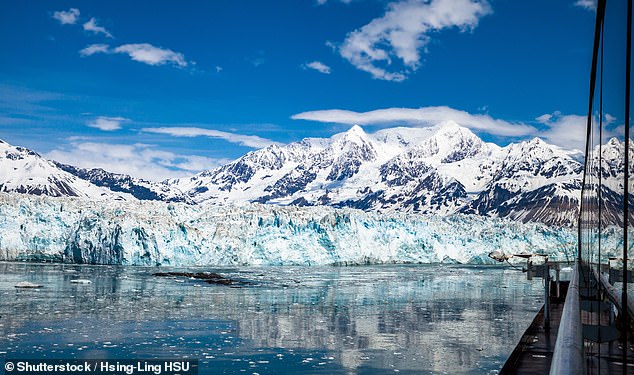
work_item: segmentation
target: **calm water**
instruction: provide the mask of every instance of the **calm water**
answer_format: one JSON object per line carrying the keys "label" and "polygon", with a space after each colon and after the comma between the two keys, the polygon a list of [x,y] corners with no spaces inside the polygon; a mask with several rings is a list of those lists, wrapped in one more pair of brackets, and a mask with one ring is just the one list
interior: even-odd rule
{"label": "calm water", "polygon": [[[0,263],[0,357],[113,359],[126,358],[180,358],[199,359],[201,373],[252,374],[302,373],[309,374],[377,374],[381,373],[442,374],[489,374],[497,372],[542,304],[541,281],[528,282],[522,273],[512,269],[493,267],[430,266],[315,267],[276,267],[227,269],[189,268],[188,271],[214,271],[230,277],[250,281],[252,285],[240,288],[206,284],[199,281],[150,276],[155,268]],[[18,290],[13,286],[20,281],[29,281],[46,286],[38,290]],[[88,285],[70,283],[77,278],[92,280]]]}

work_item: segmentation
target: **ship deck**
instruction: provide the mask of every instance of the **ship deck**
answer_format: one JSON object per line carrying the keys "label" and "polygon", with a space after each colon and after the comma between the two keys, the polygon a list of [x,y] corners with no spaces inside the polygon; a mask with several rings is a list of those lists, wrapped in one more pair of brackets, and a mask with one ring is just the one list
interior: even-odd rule
{"label": "ship deck", "polygon": [[[550,327],[545,329],[544,320],[544,307],[539,311],[502,368],[499,374],[530,375],[545,374],[549,373],[563,309],[567,285],[562,282],[562,290],[563,294],[560,298],[550,297]],[[619,340],[598,344],[586,339],[584,343],[584,354],[586,374],[634,374],[634,346],[630,337],[630,344],[626,355],[624,368],[622,344]],[[595,312],[582,311],[581,320],[584,325],[596,325],[599,320],[602,327],[610,324],[608,314],[599,314]]]}

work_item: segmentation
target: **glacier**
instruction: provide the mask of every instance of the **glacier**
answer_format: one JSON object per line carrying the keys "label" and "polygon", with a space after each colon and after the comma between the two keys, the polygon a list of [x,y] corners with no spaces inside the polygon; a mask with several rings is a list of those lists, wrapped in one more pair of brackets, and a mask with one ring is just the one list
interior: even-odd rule
{"label": "glacier", "polygon": [[280,206],[256,204],[217,206],[198,206],[157,201],[92,201],[79,198],[57,198],[0,193],[0,260],[50,261],[72,263],[153,266],[187,266],[202,265],[225,266],[252,265],[342,265],[396,263],[494,263],[488,256],[491,251],[500,250],[508,254],[541,252],[561,257],[574,253],[576,235],[571,229],[551,227],[536,223],[522,223],[473,215],[378,214],[349,208]]}

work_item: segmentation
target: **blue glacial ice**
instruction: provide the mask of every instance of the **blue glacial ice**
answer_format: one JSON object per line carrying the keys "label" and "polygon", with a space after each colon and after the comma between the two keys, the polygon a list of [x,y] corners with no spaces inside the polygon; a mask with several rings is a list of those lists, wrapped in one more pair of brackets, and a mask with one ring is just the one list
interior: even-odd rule
{"label": "blue glacial ice", "polygon": [[455,215],[446,217],[414,214],[374,214],[351,209],[336,209],[328,207],[285,207],[255,204],[239,206],[190,206],[182,204],[147,201],[109,202],[93,202],[71,198],[52,198],[5,194],[0,194],[0,260],[46,260],[72,263],[185,266],[200,265],[234,266],[239,265],[306,265],[408,263],[494,263],[488,256],[491,251],[500,250],[508,254],[543,252],[559,257],[574,253],[576,236],[573,230],[478,216]]}

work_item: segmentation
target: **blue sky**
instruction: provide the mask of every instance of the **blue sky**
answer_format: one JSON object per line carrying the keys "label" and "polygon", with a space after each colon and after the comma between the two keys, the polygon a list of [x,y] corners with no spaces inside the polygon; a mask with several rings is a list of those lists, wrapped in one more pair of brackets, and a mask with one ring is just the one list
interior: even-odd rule
{"label": "blue sky", "polygon": [[360,123],[368,133],[394,125],[425,126],[454,118],[487,140],[502,144],[537,136],[566,147],[576,147],[581,143],[572,133],[585,115],[594,18],[592,0],[523,1],[511,0],[401,0],[175,1],[7,1],[0,2],[0,137],[10,143],[29,147],[48,157],[86,167],[95,166],[152,179],[190,175],[272,143],[287,143],[307,137],[326,137]]}

